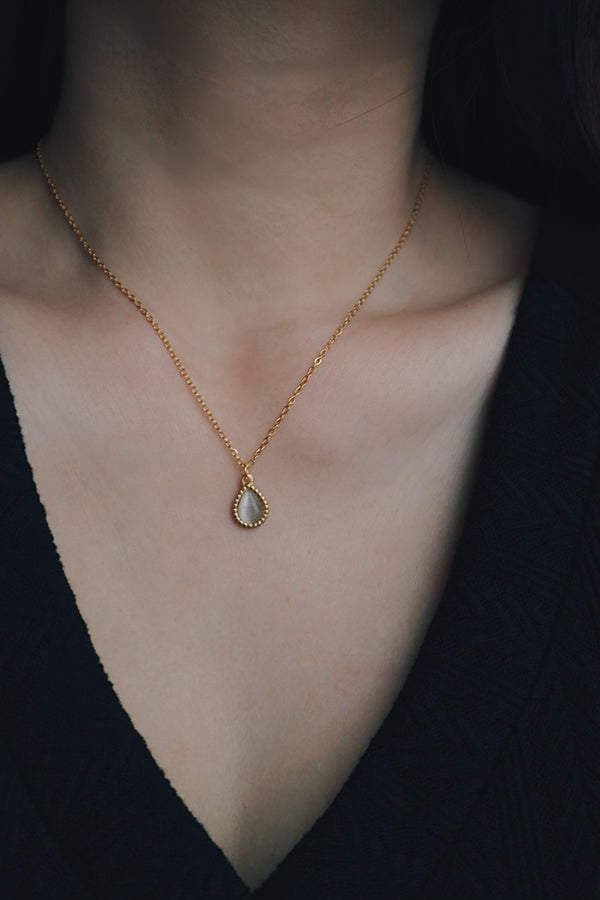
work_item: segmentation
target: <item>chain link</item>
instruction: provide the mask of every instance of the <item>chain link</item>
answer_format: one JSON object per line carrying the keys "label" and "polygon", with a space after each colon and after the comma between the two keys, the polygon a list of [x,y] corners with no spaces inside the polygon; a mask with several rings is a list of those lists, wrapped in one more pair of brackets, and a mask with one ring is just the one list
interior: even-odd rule
{"label": "chain link", "polygon": [[246,461],[241,456],[209,407],[205,399],[189,375],[182,361],[175,351],[168,337],[156,319],[132,291],[126,287],[99,257],[86,240],[58,191],[47,169],[38,142],[36,152],[38,162],[52,195],[82,247],[94,263],[118,290],[133,304],[150,325],[164,346],[182,378],[213,428],[244,473],[243,477],[251,483],[252,477],[249,472],[268,445],[304,388],[331,348],[365,303],[404,245],[417,220],[424,198],[432,167],[432,160],[428,160],[407,225],[396,244],[366,289],[324,345],[309,367],[266,434],[250,458]]}

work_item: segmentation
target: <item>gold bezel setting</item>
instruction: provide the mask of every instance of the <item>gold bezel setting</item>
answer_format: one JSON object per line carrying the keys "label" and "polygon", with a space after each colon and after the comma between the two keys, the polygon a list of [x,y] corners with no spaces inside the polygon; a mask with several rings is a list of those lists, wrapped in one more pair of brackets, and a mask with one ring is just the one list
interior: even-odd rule
{"label": "gold bezel setting", "polygon": [[[269,506],[268,502],[262,493],[252,484],[243,484],[234,501],[232,511],[235,521],[241,526],[245,528],[256,528],[265,523],[269,513]],[[255,522],[247,522],[242,519],[239,514],[239,505],[242,498],[247,491],[251,491],[258,497],[262,504],[263,508],[263,515]]]}

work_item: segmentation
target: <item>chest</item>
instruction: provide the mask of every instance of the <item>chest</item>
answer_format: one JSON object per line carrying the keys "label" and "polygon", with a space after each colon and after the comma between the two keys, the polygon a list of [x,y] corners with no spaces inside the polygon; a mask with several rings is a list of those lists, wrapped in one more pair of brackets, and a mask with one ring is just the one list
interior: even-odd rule
{"label": "chest", "polygon": [[[247,532],[234,524],[230,512],[240,473],[177,385],[163,394],[151,383],[146,403],[137,392],[123,391],[107,367],[87,377],[69,364],[62,374],[48,357],[46,378],[37,389],[19,359],[8,365],[29,457],[61,559],[92,641],[121,702],[177,792],[249,884],[258,884],[327,807],[361,756],[401,688],[439,601],[475,472],[486,410],[508,324],[499,316],[496,333],[490,333],[486,366],[473,356],[449,383],[443,371],[427,402],[396,363],[391,380],[401,387],[393,401],[388,385],[390,358],[351,385],[353,402],[340,402],[335,386],[299,406],[255,469],[256,483],[270,502],[269,518],[262,528]],[[36,363],[43,368],[45,354],[40,346]]]}

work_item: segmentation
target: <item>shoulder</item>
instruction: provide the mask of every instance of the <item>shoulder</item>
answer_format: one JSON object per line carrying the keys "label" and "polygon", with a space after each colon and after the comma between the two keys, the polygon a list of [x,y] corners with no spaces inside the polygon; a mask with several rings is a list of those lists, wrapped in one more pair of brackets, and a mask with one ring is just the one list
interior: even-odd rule
{"label": "shoulder", "polygon": [[22,293],[31,282],[38,264],[42,261],[44,244],[39,224],[40,216],[36,208],[39,204],[32,175],[30,163],[27,158],[23,157],[0,164],[0,314],[14,296]]}
{"label": "shoulder", "polygon": [[0,311],[15,297],[43,297],[54,280],[57,285],[67,266],[73,265],[68,246],[64,242],[59,220],[39,171],[34,155],[29,154],[0,164]]}
{"label": "shoulder", "polygon": [[525,280],[538,234],[541,215],[540,209],[518,198],[500,191],[488,184],[439,163],[435,166],[425,212],[420,229],[420,244],[413,248],[415,275],[414,281],[418,284],[416,304],[419,308],[459,308],[465,304],[480,300],[488,307],[500,298],[509,298],[513,307]]}
{"label": "shoulder", "polygon": [[545,210],[463,173],[446,168],[440,180],[442,202],[445,209],[444,223],[447,243],[452,249],[458,268],[469,268],[472,276],[490,280],[490,284],[508,281],[520,273],[523,280],[534,268],[539,274],[543,269],[548,276],[580,289],[592,287],[599,283],[598,269],[600,245],[600,221],[593,222]]}
{"label": "shoulder", "polygon": [[454,207],[454,231],[459,230],[464,248],[462,252],[455,236],[453,252],[456,258],[456,270],[484,290],[486,285],[517,284],[521,318],[531,322],[527,334],[533,350],[536,334],[562,331],[561,340],[571,341],[574,346],[580,343],[589,350],[594,345],[600,357],[600,222],[587,221],[538,208],[470,177],[449,172],[447,192],[447,209]]}

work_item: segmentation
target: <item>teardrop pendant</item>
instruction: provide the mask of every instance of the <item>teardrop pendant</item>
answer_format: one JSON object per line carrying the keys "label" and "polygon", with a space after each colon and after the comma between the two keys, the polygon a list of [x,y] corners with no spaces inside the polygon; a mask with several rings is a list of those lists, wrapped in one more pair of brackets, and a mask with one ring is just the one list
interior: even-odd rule
{"label": "teardrop pendant", "polygon": [[255,528],[260,526],[266,521],[269,511],[269,506],[267,500],[259,490],[254,486],[253,479],[251,475],[246,474],[242,479],[242,486],[234,501],[232,510],[235,521],[241,526],[245,528]]}

